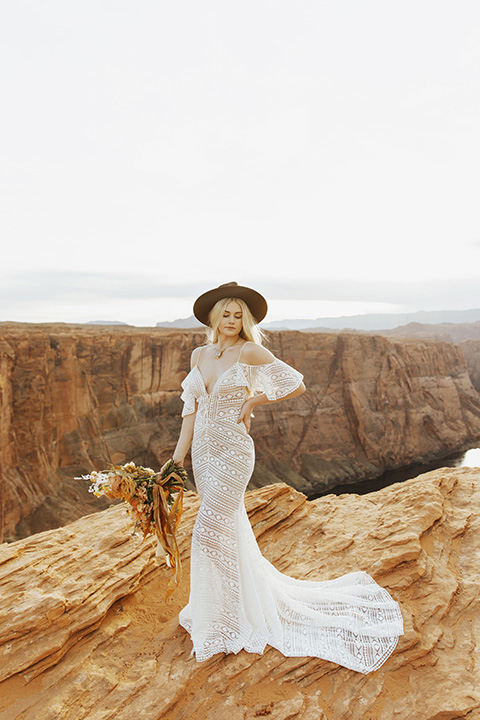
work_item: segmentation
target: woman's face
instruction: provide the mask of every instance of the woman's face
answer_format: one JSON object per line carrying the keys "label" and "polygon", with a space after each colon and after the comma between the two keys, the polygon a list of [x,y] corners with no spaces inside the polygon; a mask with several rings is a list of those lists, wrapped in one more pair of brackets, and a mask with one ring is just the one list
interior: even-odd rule
{"label": "woman's face", "polygon": [[219,335],[223,335],[229,338],[233,338],[239,335],[242,330],[243,325],[242,318],[242,310],[239,304],[235,301],[230,301],[225,309],[218,328]]}

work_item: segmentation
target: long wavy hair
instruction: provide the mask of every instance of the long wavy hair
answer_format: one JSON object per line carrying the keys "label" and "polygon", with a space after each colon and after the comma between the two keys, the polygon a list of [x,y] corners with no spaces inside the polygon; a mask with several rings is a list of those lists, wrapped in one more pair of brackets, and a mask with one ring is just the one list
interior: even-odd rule
{"label": "long wavy hair", "polygon": [[213,307],[209,314],[210,327],[206,327],[207,342],[214,344],[218,341],[218,329],[225,310],[229,303],[233,301],[239,304],[242,310],[242,329],[240,333],[240,337],[246,340],[262,345],[266,337],[264,333],[257,324],[248,306],[242,299],[234,297],[230,297],[219,300]]}

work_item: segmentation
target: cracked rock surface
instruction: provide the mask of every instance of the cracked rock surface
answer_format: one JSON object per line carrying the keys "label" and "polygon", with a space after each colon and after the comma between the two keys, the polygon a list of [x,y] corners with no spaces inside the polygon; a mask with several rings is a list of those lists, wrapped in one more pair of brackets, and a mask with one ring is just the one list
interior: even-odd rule
{"label": "cracked rock surface", "polygon": [[80,519],[67,526],[0,546],[0,720],[218,720],[253,720],[257,718],[317,720],[447,720],[480,718],[480,562],[480,471],[441,469],[367,495],[327,496],[309,503],[302,494],[281,483],[247,492],[247,510],[263,553],[278,569],[296,578],[327,580],[353,570],[366,570],[400,602],[406,630],[391,658],[377,671],[365,676],[316,658],[286,658],[270,647],[262,656],[241,652],[237,655],[219,655],[202,664],[190,657],[191,643],[188,635],[177,623],[178,610],[187,602],[189,545],[199,498],[189,492],[179,537],[186,578],[167,603],[163,600],[170,573],[164,564],[155,565],[153,542],[130,537],[130,522],[119,505]]}

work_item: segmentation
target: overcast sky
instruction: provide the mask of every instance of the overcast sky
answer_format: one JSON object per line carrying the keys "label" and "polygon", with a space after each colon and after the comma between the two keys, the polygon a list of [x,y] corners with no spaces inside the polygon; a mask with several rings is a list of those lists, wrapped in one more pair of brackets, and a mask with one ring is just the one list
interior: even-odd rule
{"label": "overcast sky", "polygon": [[12,0],[3,4],[0,22],[0,64],[1,68],[0,159],[2,271],[0,293],[0,320],[81,322],[114,319],[142,326],[189,315],[196,295],[232,279],[264,292],[271,306],[267,320],[383,312],[480,308],[480,3],[476,0],[289,0],[177,0]]}

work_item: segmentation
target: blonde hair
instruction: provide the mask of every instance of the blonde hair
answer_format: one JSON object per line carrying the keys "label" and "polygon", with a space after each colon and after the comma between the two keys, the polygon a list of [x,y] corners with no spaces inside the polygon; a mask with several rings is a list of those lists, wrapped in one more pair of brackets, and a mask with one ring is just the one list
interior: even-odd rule
{"label": "blonde hair", "polygon": [[213,307],[209,314],[210,327],[206,328],[207,342],[214,344],[218,341],[218,329],[225,310],[229,303],[233,301],[239,304],[242,310],[242,329],[240,333],[240,337],[248,341],[254,342],[261,345],[265,339],[265,335],[259,327],[248,306],[242,299],[234,297],[230,297],[219,300]]}

